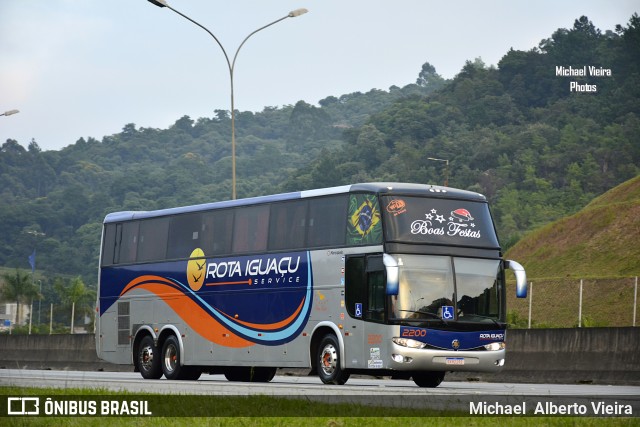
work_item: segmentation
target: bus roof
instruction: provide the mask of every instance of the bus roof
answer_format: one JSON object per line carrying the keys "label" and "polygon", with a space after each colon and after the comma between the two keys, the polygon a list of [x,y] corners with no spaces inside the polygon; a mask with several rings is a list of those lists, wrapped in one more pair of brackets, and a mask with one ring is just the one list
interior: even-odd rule
{"label": "bus roof", "polygon": [[457,199],[481,202],[486,202],[486,197],[479,193],[441,186],[425,184],[379,182],[363,183],[295,192],[216,202],[150,211],[125,211],[110,213],[105,218],[104,223],[118,222],[130,220],[157,217],[215,209],[219,209],[273,202],[346,193],[356,193],[360,192],[375,193],[386,195],[422,196],[427,195],[434,198]]}

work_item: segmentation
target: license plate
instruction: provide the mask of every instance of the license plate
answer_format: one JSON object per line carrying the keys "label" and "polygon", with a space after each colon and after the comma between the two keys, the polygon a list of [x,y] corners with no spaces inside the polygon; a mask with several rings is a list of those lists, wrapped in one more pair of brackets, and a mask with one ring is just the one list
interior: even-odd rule
{"label": "license plate", "polygon": [[464,365],[464,358],[460,357],[458,358],[446,358],[446,361],[445,361],[447,365]]}

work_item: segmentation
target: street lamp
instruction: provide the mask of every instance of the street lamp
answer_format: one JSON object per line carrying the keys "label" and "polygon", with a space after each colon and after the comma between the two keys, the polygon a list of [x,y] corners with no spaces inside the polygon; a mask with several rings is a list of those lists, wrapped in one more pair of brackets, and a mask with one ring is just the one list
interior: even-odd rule
{"label": "street lamp", "polygon": [[448,187],[449,167],[449,160],[447,159],[442,159],[430,157],[426,158],[429,160],[436,161],[445,162],[445,179],[444,186],[447,187]]}
{"label": "street lamp", "polygon": [[4,113],[0,113],[0,116],[8,116],[19,113],[19,110],[15,109],[13,109],[11,110],[5,111]]}
{"label": "street lamp", "polygon": [[234,75],[235,63],[239,52],[242,47],[250,37],[258,32],[271,26],[287,18],[293,18],[304,14],[309,11],[304,8],[293,10],[283,17],[276,20],[250,33],[242,42],[237,49],[231,62],[224,47],[215,35],[208,29],[199,23],[173,8],[164,0],[147,0],[151,3],[159,7],[166,7],[206,31],[215,41],[221,49],[225,57],[229,72],[230,78],[231,110],[232,151],[232,199],[236,200],[236,164],[235,129],[235,115],[234,92]]}
{"label": "street lamp", "polygon": [[[33,259],[29,256],[29,262],[32,263],[32,286],[35,286],[35,258],[37,242],[38,238],[46,236],[46,234],[33,229],[31,230],[25,231],[25,233],[34,236],[35,243],[34,246]],[[38,315],[38,326],[40,323],[41,306],[42,296],[42,281],[38,280],[40,285],[39,290]],[[31,317],[30,319],[30,325],[31,323]],[[30,315],[32,318],[32,313]]]}

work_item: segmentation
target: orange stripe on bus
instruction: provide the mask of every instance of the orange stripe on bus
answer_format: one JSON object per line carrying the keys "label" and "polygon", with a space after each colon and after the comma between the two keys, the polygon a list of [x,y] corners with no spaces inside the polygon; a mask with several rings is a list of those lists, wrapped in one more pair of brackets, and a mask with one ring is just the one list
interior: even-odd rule
{"label": "orange stripe on bus", "polygon": [[[153,293],[157,295],[168,305],[173,309],[176,313],[192,330],[208,340],[222,346],[238,348],[252,346],[255,344],[234,334],[229,330],[217,321],[207,312],[190,298],[182,293],[175,294],[176,289],[168,284],[173,282],[150,282],[140,284],[136,287]],[[133,282],[139,283],[145,281],[136,279],[126,287],[131,290]],[[142,276],[140,279],[154,276]],[[173,292],[166,292],[169,290]]]}

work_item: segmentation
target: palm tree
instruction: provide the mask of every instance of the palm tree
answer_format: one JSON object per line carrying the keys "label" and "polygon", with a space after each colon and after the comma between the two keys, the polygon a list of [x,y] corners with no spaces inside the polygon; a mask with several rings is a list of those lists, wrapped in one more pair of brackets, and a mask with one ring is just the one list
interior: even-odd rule
{"label": "palm tree", "polygon": [[10,301],[16,303],[16,314],[15,325],[18,325],[20,318],[20,310],[22,303],[28,301],[33,298],[37,298],[40,296],[35,286],[29,279],[28,273],[22,274],[17,268],[15,274],[16,275],[6,274],[2,276],[3,285],[0,289],[0,300]]}
{"label": "palm tree", "polygon": [[73,335],[74,322],[76,314],[87,315],[93,314],[96,295],[95,291],[87,288],[80,277],[76,277],[76,278],[66,281],[61,278],[56,279],[54,286],[60,296],[61,296],[63,303],[71,308],[71,332]]}

